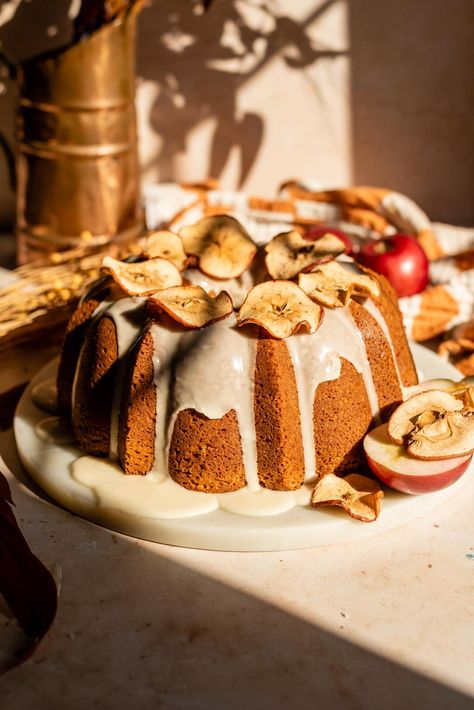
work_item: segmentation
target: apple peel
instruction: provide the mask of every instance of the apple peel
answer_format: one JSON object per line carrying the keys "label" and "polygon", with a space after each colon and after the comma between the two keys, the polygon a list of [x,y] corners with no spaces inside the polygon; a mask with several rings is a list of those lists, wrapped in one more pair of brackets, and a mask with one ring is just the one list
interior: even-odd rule
{"label": "apple peel", "polygon": [[370,297],[377,299],[380,294],[380,288],[378,282],[370,276],[366,274],[354,264],[350,262],[341,262],[334,260],[327,263],[316,265],[310,273],[299,273],[298,284],[312,300],[330,308],[337,308],[345,306],[352,296]]}
{"label": "apple peel", "polygon": [[312,333],[316,331],[323,319],[323,309],[312,301],[296,284],[290,281],[277,280],[261,283],[250,290],[237,315],[237,323],[239,327],[249,324],[258,325],[272,337],[278,339],[287,338],[301,328],[306,328]]}
{"label": "apple peel", "polygon": [[156,318],[163,311],[176,321],[189,328],[201,328],[229,316],[233,311],[232,299],[226,291],[222,291],[215,297],[211,296],[200,286],[189,285],[173,287],[161,291],[147,300],[146,305],[146,310],[149,315]]}
{"label": "apple peel", "polygon": [[117,285],[130,296],[145,296],[165,288],[181,285],[182,277],[177,267],[170,261],[160,258],[154,258],[139,262],[127,263],[106,255],[102,262],[102,271],[111,275]]}
{"label": "apple peel", "polygon": [[409,455],[404,446],[394,443],[387,435],[387,422],[373,429],[365,436],[363,444],[369,467],[376,477],[391,488],[407,494],[418,495],[433,492],[448,487],[457,481],[467,471],[472,459],[472,455],[436,460],[421,460]]}
{"label": "apple peel", "polygon": [[278,234],[265,246],[265,262],[268,272],[273,279],[291,279],[305,269],[322,260],[329,260],[345,252],[346,246],[340,238],[330,233],[326,234],[315,241],[306,240],[298,231],[294,230],[289,232]]}
{"label": "apple peel", "polygon": [[377,482],[359,474],[350,474],[344,478],[340,478],[331,472],[318,481],[313,490],[310,503],[313,507],[334,506],[342,507],[351,517],[363,522],[372,522],[376,520],[380,511],[380,502],[384,494]]}
{"label": "apple peel", "polygon": [[156,258],[162,258],[170,261],[176,266],[179,271],[183,271],[189,262],[189,258],[185,251],[183,241],[179,235],[167,230],[159,230],[149,235],[143,250],[143,255],[149,259]]}
{"label": "apple peel", "polygon": [[180,230],[179,234],[183,241],[184,247],[187,254],[197,257],[199,268],[208,276],[219,279],[229,279],[238,277],[249,267],[257,251],[257,247],[249,235],[236,219],[227,215],[220,215],[202,218],[196,224],[184,227]]}

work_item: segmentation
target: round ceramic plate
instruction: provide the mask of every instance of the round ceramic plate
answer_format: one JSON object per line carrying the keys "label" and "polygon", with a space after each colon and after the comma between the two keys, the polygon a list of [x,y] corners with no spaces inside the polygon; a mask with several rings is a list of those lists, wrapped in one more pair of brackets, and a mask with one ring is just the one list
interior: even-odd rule
{"label": "round ceramic plate", "polygon": [[[386,489],[380,517],[374,523],[361,523],[350,518],[340,509],[329,508],[315,510],[306,505],[297,505],[282,513],[264,516],[239,515],[220,509],[189,517],[173,518],[157,517],[148,499],[142,510],[133,496],[122,496],[119,503],[111,504],[112,497],[105,502],[98,494],[94,482],[100,474],[101,459],[97,459],[97,472],[93,471],[89,486],[79,482],[71,473],[71,464],[84,454],[71,443],[54,444],[41,434],[40,422],[45,422],[45,411],[36,407],[33,392],[56,376],[57,360],[41,370],[26,389],[18,405],[14,422],[14,431],[20,459],[35,482],[56,501],[72,512],[107,528],[133,536],[158,542],[187,547],[216,550],[243,551],[263,551],[297,549],[348,541],[382,532],[422,515],[436,506],[446,501],[462,487],[469,476],[465,475],[455,484],[444,490],[420,496],[410,496]],[[421,379],[443,378],[460,379],[459,372],[430,351],[418,345],[411,346]],[[138,477],[120,475],[120,485],[133,485]]]}

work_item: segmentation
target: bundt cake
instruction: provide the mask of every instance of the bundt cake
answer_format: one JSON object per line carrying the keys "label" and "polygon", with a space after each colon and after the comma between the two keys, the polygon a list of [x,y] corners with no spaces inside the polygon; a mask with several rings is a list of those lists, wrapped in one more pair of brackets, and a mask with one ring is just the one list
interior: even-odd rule
{"label": "bundt cake", "polygon": [[143,475],[153,470],[192,491],[223,493],[244,489],[295,490],[332,472],[343,476],[358,469],[363,461],[362,440],[373,424],[385,419],[402,398],[402,387],[417,384],[417,375],[404,332],[395,294],[386,279],[357,266],[344,252],[346,246],[331,234],[312,243],[296,232],[279,235],[259,250],[244,229],[231,217],[219,216],[182,229],[178,235],[162,231],[150,238],[141,260],[129,263],[104,258],[104,276],[86,294],[68,324],[61,356],[57,382],[60,411],[71,421],[75,438],[85,454],[117,460],[125,474]]}

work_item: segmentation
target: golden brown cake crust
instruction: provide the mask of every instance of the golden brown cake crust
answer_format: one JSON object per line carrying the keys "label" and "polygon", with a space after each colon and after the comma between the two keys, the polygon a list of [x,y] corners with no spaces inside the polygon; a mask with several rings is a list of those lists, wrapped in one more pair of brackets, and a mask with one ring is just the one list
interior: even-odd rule
{"label": "golden brown cake crust", "polygon": [[110,447],[111,414],[116,373],[118,362],[118,352],[116,328],[112,319],[105,315],[92,324],[87,336],[83,351],[81,355],[75,393],[75,402],[72,419],[73,431],[80,445],[88,454],[100,456],[108,456]]}
{"label": "golden brown cake crust", "polygon": [[169,474],[175,481],[187,489],[212,493],[224,493],[238,490],[246,485],[238,421],[235,410],[231,410],[219,419],[211,419],[193,409],[186,409],[179,412],[176,418],[169,450]]}
{"label": "golden brown cake crust", "polygon": [[412,355],[409,348],[403,324],[402,316],[399,309],[397,295],[389,281],[382,275],[370,271],[370,275],[379,282],[381,293],[380,297],[376,303],[387,325],[392,341],[403,386],[410,386],[418,383],[418,377]]}
{"label": "golden brown cake crust", "polygon": [[148,330],[137,343],[129,354],[129,359],[124,377],[121,400],[118,433],[118,452],[120,463],[126,474],[144,475],[150,471],[154,462],[155,428],[157,403],[156,398],[156,388],[154,384],[153,355],[154,346],[152,333]]}
{"label": "golden brown cake crust", "polygon": [[396,368],[389,344],[381,328],[373,316],[359,303],[352,301],[350,307],[353,318],[360,331],[364,341],[370,366],[382,420],[387,420],[393,410],[403,399]]}
{"label": "golden brown cake crust", "polygon": [[73,381],[81,349],[82,343],[86,334],[86,330],[99,303],[97,299],[90,299],[78,306],[69,320],[66,330],[61,353],[57,377],[58,408],[60,413],[68,417],[71,416],[72,395]]}
{"label": "golden brown cake crust", "polygon": [[304,478],[304,456],[302,440],[297,386],[292,362],[285,341],[263,338],[258,340],[255,370],[254,397],[254,405],[258,474],[260,485],[273,490],[294,490],[302,485]]}
{"label": "golden brown cake crust", "polygon": [[317,476],[320,478],[330,473],[346,475],[363,465],[364,459],[362,443],[365,435],[373,424],[370,404],[362,376],[349,361],[341,357],[341,371],[338,379],[319,384],[315,393],[313,411],[313,426]]}

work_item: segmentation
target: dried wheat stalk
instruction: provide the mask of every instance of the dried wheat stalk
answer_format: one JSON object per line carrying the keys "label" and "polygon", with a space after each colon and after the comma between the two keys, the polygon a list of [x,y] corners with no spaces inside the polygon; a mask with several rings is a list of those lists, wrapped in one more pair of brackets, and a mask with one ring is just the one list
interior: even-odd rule
{"label": "dried wheat stalk", "polygon": [[45,260],[20,267],[11,273],[18,279],[11,284],[0,289],[0,337],[2,346],[15,344],[29,339],[43,330],[52,328],[64,322],[69,316],[79,297],[98,276],[104,254],[111,253],[121,258],[133,253],[140,253],[143,240],[139,240],[118,254],[117,248],[112,246],[92,254],[87,247],[82,247],[60,253],[54,253]]}

